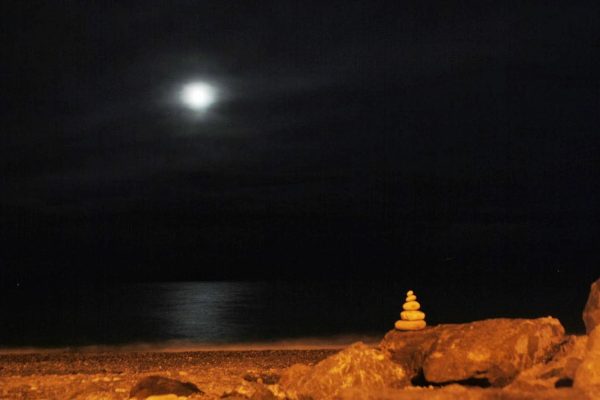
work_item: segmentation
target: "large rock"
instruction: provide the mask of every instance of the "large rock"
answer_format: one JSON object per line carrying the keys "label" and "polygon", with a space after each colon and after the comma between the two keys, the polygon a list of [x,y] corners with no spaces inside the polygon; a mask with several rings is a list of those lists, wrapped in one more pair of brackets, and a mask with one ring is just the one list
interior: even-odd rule
{"label": "large rock", "polygon": [[409,380],[417,377],[422,371],[422,367],[426,357],[431,353],[431,349],[438,339],[442,330],[447,329],[448,325],[439,325],[434,327],[429,327],[420,331],[403,331],[393,330],[387,333],[380,344],[380,349],[391,356],[392,361],[402,365],[407,373]]}
{"label": "large rock", "polygon": [[303,366],[293,366],[283,372],[280,381],[281,386],[291,398],[331,399],[337,397],[345,390],[352,389],[362,393],[376,393],[389,387],[400,387],[408,384],[405,371],[402,367],[388,359],[383,352],[369,347],[359,342],[323,360],[313,367]]}
{"label": "large rock", "polygon": [[539,363],[528,369],[521,372],[518,376],[508,387],[510,389],[523,390],[534,390],[559,388],[563,389],[573,386],[575,373],[585,356],[588,337],[584,335],[582,336],[568,336],[558,352],[551,361],[544,363]]}
{"label": "large rock", "polygon": [[564,340],[564,329],[557,319],[548,317],[536,319],[493,319],[463,324],[440,325],[436,327],[417,332],[403,332],[393,331],[388,333],[380,345],[382,349],[391,355],[392,360],[402,365],[408,373],[410,378],[416,377],[415,371],[422,371],[423,383],[445,384],[460,382],[483,386],[505,386],[513,380],[519,372],[532,366],[537,363],[546,361],[552,358]]}
{"label": "large rock", "polygon": [[590,293],[585,307],[583,313],[583,319],[586,327],[586,331],[589,335],[593,331],[595,327],[600,326],[600,278],[591,285]]}
{"label": "large rock", "polygon": [[159,376],[149,376],[139,381],[130,391],[130,398],[145,399],[151,396],[156,396],[173,394],[179,396],[189,396],[196,393],[202,393],[202,391],[195,385],[189,382],[183,382],[176,380]]}
{"label": "large rock", "polygon": [[586,350],[586,354],[582,362],[579,366],[575,374],[574,386],[589,393],[592,393],[600,398],[600,325],[591,332],[589,336]]}
{"label": "large rock", "polygon": [[549,360],[564,338],[564,330],[559,321],[551,318],[531,320],[500,319],[480,321],[456,326],[452,329],[442,331],[431,352],[423,364],[423,370],[426,381],[434,383],[440,383],[470,380],[480,380],[483,385],[487,382],[493,386],[503,386],[511,382],[519,372],[540,362]]}

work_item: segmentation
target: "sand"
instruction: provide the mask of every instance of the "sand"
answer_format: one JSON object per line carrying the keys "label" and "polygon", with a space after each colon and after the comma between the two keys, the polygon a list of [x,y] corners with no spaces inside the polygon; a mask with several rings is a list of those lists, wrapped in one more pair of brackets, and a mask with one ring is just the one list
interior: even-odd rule
{"label": "sand", "polygon": [[296,363],[313,364],[334,353],[337,349],[320,349],[232,350],[172,351],[59,351],[32,353],[0,353],[0,399],[127,399],[131,388],[143,377],[157,375],[194,383],[205,393],[203,399],[216,399],[252,381],[259,379],[266,382],[277,377],[281,369]]}

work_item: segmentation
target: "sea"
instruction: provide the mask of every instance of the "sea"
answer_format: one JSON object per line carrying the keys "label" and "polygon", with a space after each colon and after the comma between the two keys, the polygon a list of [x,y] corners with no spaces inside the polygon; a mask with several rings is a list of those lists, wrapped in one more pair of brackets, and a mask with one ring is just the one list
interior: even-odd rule
{"label": "sea", "polygon": [[573,333],[583,332],[581,313],[587,294],[585,288],[575,291],[568,287],[541,285],[506,286],[492,282],[474,287],[445,286],[442,281],[421,287],[413,287],[399,280],[363,280],[228,282],[166,282],[48,285],[38,282],[34,284],[18,283],[4,288],[0,294],[0,349],[49,348],[75,348],[89,346],[168,346],[192,347],[254,344],[261,345],[288,343],[344,343],[358,340],[375,341],[383,337],[399,317],[407,290],[414,289],[429,324],[465,322],[487,318],[506,317],[530,318],[552,316],[560,318],[567,331]]}

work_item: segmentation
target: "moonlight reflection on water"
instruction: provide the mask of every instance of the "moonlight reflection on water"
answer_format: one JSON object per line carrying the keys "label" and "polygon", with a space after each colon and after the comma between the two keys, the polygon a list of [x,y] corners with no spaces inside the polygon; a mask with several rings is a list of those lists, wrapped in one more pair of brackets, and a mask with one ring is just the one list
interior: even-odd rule
{"label": "moonlight reflection on water", "polygon": [[159,305],[155,311],[155,316],[164,322],[164,330],[168,337],[176,339],[183,339],[198,338],[204,341],[218,342],[243,336],[245,320],[235,318],[235,312],[246,303],[246,298],[250,297],[251,288],[243,283],[227,282],[189,282],[185,283],[174,283],[161,285],[163,303]]}

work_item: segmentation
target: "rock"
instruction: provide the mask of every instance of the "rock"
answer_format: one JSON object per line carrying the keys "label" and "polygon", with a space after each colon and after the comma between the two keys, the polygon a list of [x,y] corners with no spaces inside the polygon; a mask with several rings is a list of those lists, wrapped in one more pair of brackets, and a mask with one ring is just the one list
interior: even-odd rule
{"label": "rock", "polygon": [[457,325],[450,329],[441,331],[432,351],[423,364],[423,372],[426,381],[434,383],[456,382],[470,380],[480,380],[481,385],[503,386],[511,382],[519,372],[537,363],[550,359],[564,339],[564,330],[559,321],[550,317],[533,320],[511,319],[496,319],[474,322],[470,324]]}
{"label": "rock", "polygon": [[422,366],[426,357],[431,351],[432,347],[438,338],[440,326],[433,328],[429,328],[419,331],[403,331],[393,330],[387,333],[380,344],[380,349],[389,354],[392,360],[403,367],[409,379],[417,377],[422,371]]}
{"label": "rock", "polygon": [[400,320],[395,322],[395,328],[399,330],[409,331],[420,330],[424,329],[426,326],[426,322],[423,320]]}
{"label": "rock", "polygon": [[407,321],[425,320],[425,313],[421,311],[402,311],[400,314],[402,320]]}
{"label": "rock", "polygon": [[596,394],[600,397],[600,326],[598,326],[589,334],[585,357],[575,372],[574,387],[578,388],[584,391]]}
{"label": "rock", "polygon": [[243,377],[244,380],[250,382],[256,382],[266,384],[268,385],[275,384],[279,381],[280,377],[277,373],[273,372],[260,372],[248,371]]}
{"label": "rock", "polygon": [[594,330],[594,328],[600,325],[600,278],[591,285],[590,292],[588,299],[583,312],[583,318],[586,328],[586,333],[589,334]]}
{"label": "rock", "polygon": [[402,387],[409,383],[406,378],[406,374],[402,367],[394,363],[385,356],[383,352],[369,347],[359,342],[321,361],[313,367],[301,366],[293,366],[284,371],[281,376],[280,383],[281,387],[288,393],[289,397],[296,398],[330,399],[336,397],[344,390],[351,389],[364,393],[375,393],[389,387]]}
{"label": "rock", "polygon": [[505,386],[513,380],[519,372],[532,366],[537,363],[547,361],[557,352],[564,340],[564,329],[558,320],[549,317],[530,320],[526,319],[493,319],[463,324],[441,325],[421,331],[411,332],[390,331],[384,338],[380,345],[381,349],[389,353],[393,361],[399,363],[407,372],[409,378],[417,378],[421,372],[424,383],[445,384],[456,382],[465,382],[476,385],[487,386]]}
{"label": "rock", "polygon": [[167,395],[171,394],[179,396],[188,396],[197,393],[203,393],[197,386],[189,382],[183,382],[176,380],[159,376],[149,376],[139,381],[130,391],[130,398],[145,399],[151,396]]}
{"label": "rock", "polygon": [[512,389],[547,389],[573,387],[575,372],[581,363],[585,355],[587,339],[587,336],[568,336],[552,360],[547,363],[539,363],[528,369],[521,372],[518,376],[508,387]]}
{"label": "rock", "polygon": [[262,386],[257,386],[256,390],[252,396],[249,398],[252,400],[275,400],[277,399],[275,395],[269,390],[266,387]]}
{"label": "rock", "polygon": [[416,301],[409,301],[404,303],[403,308],[406,311],[412,311],[419,310],[420,308],[420,304]]}
{"label": "rock", "polygon": [[279,383],[283,388],[288,387],[294,384],[302,379],[306,376],[312,371],[312,367],[308,365],[304,364],[295,364],[284,370],[280,377]]}
{"label": "rock", "polygon": [[220,398],[222,399],[233,400],[247,400],[250,398],[247,396],[243,395],[236,392],[230,392],[232,393],[227,393],[223,394]]}

